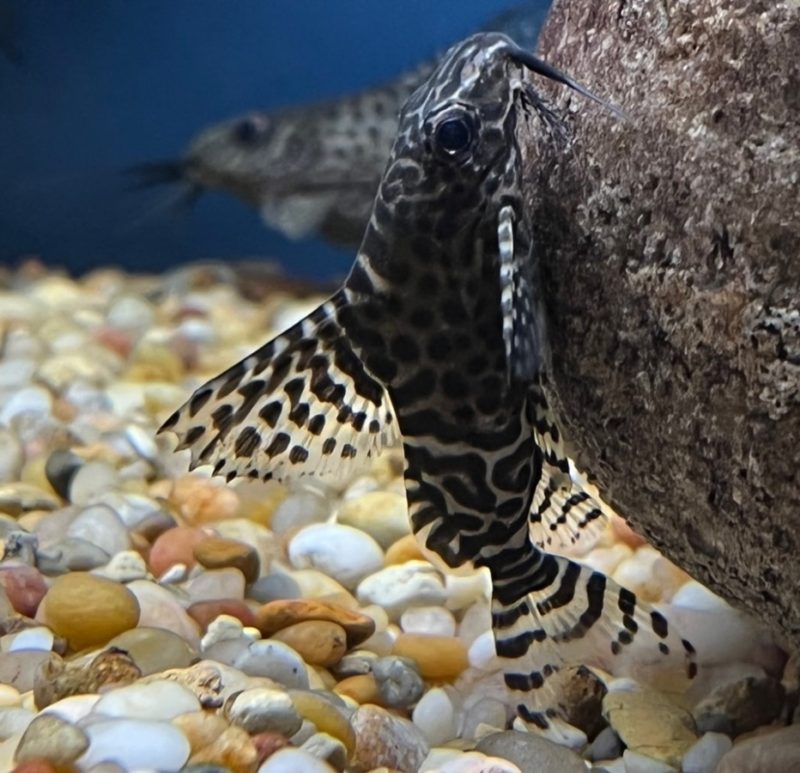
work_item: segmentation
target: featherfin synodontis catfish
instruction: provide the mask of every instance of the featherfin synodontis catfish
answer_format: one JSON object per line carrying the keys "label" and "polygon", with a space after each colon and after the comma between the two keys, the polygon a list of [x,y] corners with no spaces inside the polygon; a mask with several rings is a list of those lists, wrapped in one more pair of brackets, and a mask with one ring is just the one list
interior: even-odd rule
{"label": "featherfin synodontis catfish", "polygon": [[550,677],[565,663],[600,664],[609,671],[645,675],[650,666],[675,667],[691,678],[695,670],[693,647],[672,630],[665,618],[599,572],[542,549],[531,537],[530,520],[544,543],[548,532],[587,528],[598,505],[571,482],[562,437],[547,405],[544,323],[530,216],[523,205],[521,152],[517,134],[524,120],[540,120],[551,129],[557,122],[528,78],[531,70],[572,86],[572,82],[519,48],[507,36],[484,32],[453,47],[403,107],[396,139],[358,255],[342,289],[302,321],[199,390],[163,426],[178,433],[181,447],[191,448],[193,463],[212,463],[216,473],[231,477],[290,477],[338,468],[377,451],[397,433],[402,439],[409,515],[415,536],[448,567],[488,567],[493,584],[492,615],[496,646],[521,719],[543,729],[559,711]]}

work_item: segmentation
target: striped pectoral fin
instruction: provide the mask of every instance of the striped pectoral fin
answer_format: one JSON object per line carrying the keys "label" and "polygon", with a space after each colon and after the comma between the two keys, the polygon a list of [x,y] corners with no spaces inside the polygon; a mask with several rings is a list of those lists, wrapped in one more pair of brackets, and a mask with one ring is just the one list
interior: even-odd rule
{"label": "striped pectoral fin", "polygon": [[538,383],[529,389],[529,402],[537,450],[541,455],[541,476],[535,489],[530,511],[530,524],[531,538],[538,546],[548,550],[560,550],[572,547],[579,541],[589,547],[599,536],[608,523],[611,512],[607,506],[575,479],[569,458],[565,450],[561,432],[547,401],[543,388]]}
{"label": "striped pectoral fin", "polygon": [[396,441],[395,421],[389,398],[382,384],[370,375],[353,350],[337,319],[337,309],[345,300],[338,294],[311,312],[308,316],[223,373],[201,386],[158,430],[175,432],[180,440],[177,449],[191,449],[191,468],[211,464],[214,473],[230,480],[236,477],[283,480],[299,476],[337,473]]}
{"label": "striped pectoral fin", "polygon": [[495,582],[492,615],[497,654],[504,662],[504,678],[515,699],[518,715],[533,726],[547,728],[549,719],[558,715],[559,698],[553,677],[563,665],[583,665],[598,667],[617,676],[629,676],[645,683],[670,686],[673,691],[681,691],[697,673],[694,647],[678,634],[663,615],[602,574],[561,556],[542,554],[538,552],[538,569],[529,577],[529,585],[537,586],[511,602],[507,597],[521,581]]}

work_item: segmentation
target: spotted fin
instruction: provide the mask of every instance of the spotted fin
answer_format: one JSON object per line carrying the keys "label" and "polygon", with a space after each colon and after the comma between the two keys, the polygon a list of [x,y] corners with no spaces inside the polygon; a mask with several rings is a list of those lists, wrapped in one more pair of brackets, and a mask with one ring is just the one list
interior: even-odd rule
{"label": "spotted fin", "polygon": [[337,318],[337,310],[345,301],[339,292],[298,323],[196,390],[189,400],[165,422],[159,431],[174,431],[179,437],[178,449],[191,449],[191,466],[212,465],[214,475],[224,475],[229,481],[236,477],[284,480],[305,475],[335,474],[395,441],[396,423],[385,387],[368,373],[360,359],[355,355]]}
{"label": "spotted fin", "polygon": [[507,205],[500,210],[498,217],[499,280],[502,317],[502,331],[509,378],[522,382],[528,382],[534,379],[541,367],[541,354],[540,347],[542,339],[535,292],[534,268],[530,250],[529,237],[515,229],[513,206]]}
{"label": "spotted fin", "polygon": [[530,526],[531,538],[539,547],[556,551],[572,547],[579,541],[591,546],[609,522],[610,512],[605,504],[586,490],[572,475],[569,461],[556,420],[548,405],[544,391],[538,384],[530,388],[530,402],[533,412],[534,434],[538,450],[542,455],[542,472],[535,491],[530,511]]}
{"label": "spotted fin", "polygon": [[547,728],[551,719],[557,716],[559,696],[554,688],[554,675],[562,666],[583,664],[598,667],[613,674],[629,676],[646,683],[668,684],[673,691],[687,686],[697,671],[694,647],[676,632],[661,613],[638,601],[633,593],[619,586],[601,573],[561,556],[537,552],[542,561],[530,580],[540,587],[530,590],[514,603],[504,599],[504,587],[495,580],[492,620],[497,652],[502,664],[506,686],[512,692],[518,715],[533,727]]}

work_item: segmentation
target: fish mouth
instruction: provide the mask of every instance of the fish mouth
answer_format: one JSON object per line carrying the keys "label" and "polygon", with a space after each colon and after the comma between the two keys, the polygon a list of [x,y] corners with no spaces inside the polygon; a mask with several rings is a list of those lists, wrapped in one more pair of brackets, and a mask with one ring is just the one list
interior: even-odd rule
{"label": "fish mouth", "polygon": [[126,176],[129,181],[126,190],[131,191],[149,190],[169,185],[182,187],[178,203],[185,206],[192,207],[206,190],[206,186],[194,179],[189,173],[189,165],[186,160],[166,160],[168,161],[146,162],[133,165],[122,170],[122,174]]}

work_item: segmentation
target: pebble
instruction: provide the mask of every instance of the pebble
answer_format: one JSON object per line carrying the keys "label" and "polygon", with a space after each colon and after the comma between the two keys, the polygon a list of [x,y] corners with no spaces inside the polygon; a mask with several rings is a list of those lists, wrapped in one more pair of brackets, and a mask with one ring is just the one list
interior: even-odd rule
{"label": "pebble", "polygon": [[453,703],[445,690],[437,687],[430,690],[419,700],[412,713],[412,720],[423,733],[431,746],[441,746],[454,738],[457,731],[455,713]]}
{"label": "pebble", "polygon": [[100,697],[99,695],[91,694],[83,694],[66,697],[51,704],[48,704],[39,716],[53,715],[73,724],[77,723],[86,716],[90,714]]}
{"label": "pebble", "polygon": [[259,768],[257,773],[305,773],[335,773],[335,769],[328,764],[303,749],[284,748],[269,756]]}
{"label": "pebble", "polygon": [[40,759],[45,760],[57,766],[69,766],[88,749],[89,740],[85,732],[75,725],[52,713],[46,713],[35,717],[24,732],[15,753],[16,762]]}
{"label": "pebble", "polygon": [[391,656],[377,658],[372,664],[372,673],[377,683],[379,702],[381,706],[400,709],[409,707],[418,701],[424,692],[424,684],[415,664],[412,660],[402,657]]}
{"label": "pebble", "polygon": [[609,692],[603,700],[603,714],[630,751],[654,758],[677,768],[684,754],[697,740],[691,715],[664,696],[651,690],[624,692]]}
{"label": "pebble", "polygon": [[484,736],[477,744],[476,750],[488,756],[501,758],[516,764],[522,773],[539,773],[543,771],[558,771],[558,773],[586,773],[586,766],[582,759],[573,752],[536,734],[511,731],[505,731]]}
{"label": "pebble", "polygon": [[36,562],[39,569],[46,575],[53,575],[71,572],[86,572],[97,568],[106,565],[110,559],[109,554],[94,544],[82,539],[71,537],[67,537],[54,546],[36,551]]}
{"label": "pebble", "polygon": [[714,732],[707,732],[685,753],[681,763],[681,773],[713,773],[717,770],[718,764],[724,754],[732,748],[732,740],[726,735]]}
{"label": "pebble", "polygon": [[55,496],[30,483],[20,482],[15,482],[0,484],[0,511],[16,518],[25,513],[36,510],[52,511],[59,507],[59,501]]}
{"label": "pebble", "polygon": [[0,707],[6,707],[19,705],[21,701],[21,697],[19,691],[10,685],[0,684]]}
{"label": "pebble", "polygon": [[198,654],[182,637],[166,629],[140,625],[115,637],[108,642],[108,647],[115,647],[128,653],[144,676],[171,669],[188,667]]}
{"label": "pebble", "polygon": [[586,758],[593,761],[614,759],[620,757],[622,753],[622,748],[619,736],[616,733],[613,728],[607,726],[598,733],[586,751]]}
{"label": "pebble", "polygon": [[260,574],[260,562],[258,554],[251,546],[237,540],[228,539],[221,537],[206,537],[205,539],[194,545],[193,552],[195,560],[204,567],[211,570],[216,569],[235,568],[241,572],[247,584],[254,582]]}
{"label": "pebble", "polygon": [[715,731],[728,734],[734,737],[752,730],[759,726],[769,724],[780,715],[785,699],[785,691],[781,683],[770,677],[757,677],[751,676],[735,682],[721,685],[714,689],[712,693],[693,708],[693,715],[699,732]]}
{"label": "pebble", "polygon": [[267,603],[271,601],[296,599],[301,597],[301,589],[297,582],[288,574],[281,572],[274,572],[258,579],[248,590],[248,597],[261,603]]}
{"label": "pebble", "polygon": [[261,688],[246,690],[238,694],[226,708],[226,714],[231,721],[251,734],[263,732],[276,732],[288,737],[300,729],[302,719],[296,710],[291,698],[287,693],[276,690]]}
{"label": "pebble", "polygon": [[234,725],[226,728],[208,744],[193,754],[190,761],[193,765],[214,765],[216,771],[252,771],[257,763],[258,759],[258,752],[255,744],[246,731]]}
{"label": "pebble", "polygon": [[5,427],[0,427],[0,483],[6,483],[18,480],[25,460],[25,455],[22,445],[14,432]]}
{"label": "pebble", "polygon": [[320,571],[314,569],[292,570],[290,577],[297,583],[302,597],[310,598],[314,598],[338,596],[347,594],[348,592],[338,581]]}
{"label": "pebble", "polygon": [[234,599],[243,599],[245,592],[245,577],[238,568],[222,568],[220,569],[208,569],[190,578],[184,587],[192,602],[200,602],[213,600]]}
{"label": "pebble", "polygon": [[384,563],[383,552],[379,544],[368,534],[352,527],[333,523],[311,524],[303,528],[294,535],[288,545],[288,556],[292,566],[298,569],[314,568],[340,582],[345,588],[352,589],[365,577],[381,569]]}
{"label": "pebble", "polygon": [[422,607],[413,607],[404,611],[400,618],[400,626],[405,633],[453,637],[456,632],[456,620],[452,613],[447,608],[436,606],[426,606]]}
{"label": "pebble", "polygon": [[[238,517],[216,522],[213,527],[220,537],[234,540],[252,547],[256,551],[260,566],[260,576],[266,575],[269,571],[273,561],[282,558],[284,554],[284,545],[268,528],[245,517]],[[249,491],[250,487],[249,483],[245,488]]]}
{"label": "pebble", "polygon": [[488,570],[481,570],[460,574],[447,574],[444,579],[447,596],[446,607],[453,611],[460,611],[480,601],[488,601],[491,596],[491,580]]}
{"label": "pebble", "polygon": [[77,765],[85,771],[103,762],[114,762],[126,770],[179,770],[189,758],[190,746],[185,736],[169,723],[142,719],[109,719],[88,724],[84,729],[90,743],[88,750],[78,759]]}
{"label": "pebble", "polygon": [[223,599],[219,600],[196,602],[187,608],[187,613],[195,620],[202,630],[206,631],[212,622],[221,615],[228,615],[236,618],[245,626],[255,627],[256,623],[255,615],[249,606],[243,601],[236,599]]}
{"label": "pebble", "polygon": [[280,642],[272,640],[261,640],[249,643],[246,650],[236,658],[232,665],[246,674],[253,676],[265,676],[289,688],[307,689],[309,685],[305,664],[299,654],[289,646]]}
{"label": "pebble", "polygon": [[12,393],[10,397],[4,399],[0,412],[0,424],[9,426],[15,418],[28,414],[40,416],[49,416],[52,412],[53,399],[51,393],[43,387],[37,386],[26,386]]}
{"label": "pebble", "polygon": [[83,540],[97,546],[111,556],[115,555],[130,548],[130,540],[127,529],[118,514],[112,509],[106,505],[99,504],[86,507],[70,524],[65,537]]}
{"label": "pebble", "polygon": [[437,570],[426,561],[408,561],[402,564],[387,567],[365,578],[357,587],[356,594],[359,601],[363,604],[376,604],[384,608],[391,619],[398,619],[404,610],[412,606],[441,605],[447,601],[447,594],[441,576]]}
{"label": "pebble", "polygon": [[44,597],[41,604],[44,621],[53,631],[67,640],[72,648],[76,650],[104,644],[118,634],[136,626],[140,617],[140,606],[135,595],[126,587],[105,579],[81,572],[75,572],[56,579]]}
{"label": "pebble", "polygon": [[24,651],[0,653],[0,684],[8,685],[23,693],[33,688],[34,680],[34,674],[39,665],[50,657],[51,653],[42,650],[38,651]]}
{"label": "pebble", "polygon": [[[508,723],[509,710],[505,703],[497,698],[489,697],[481,697],[467,708],[461,723],[461,737],[468,739],[475,739],[479,737],[479,727],[492,728],[496,731],[504,730]],[[481,736],[487,734],[481,732]]]}
{"label": "pebble", "polygon": [[0,708],[0,740],[5,740],[14,735],[22,734],[36,716],[35,712],[21,706]]}
{"label": "pebble", "polygon": [[385,563],[387,566],[391,565],[402,564],[407,561],[416,560],[426,560],[414,535],[408,535],[399,539],[395,542],[386,550],[385,557]]}
{"label": "pebble", "polygon": [[120,479],[117,471],[110,463],[100,460],[89,462],[78,468],[71,480],[69,488],[69,501],[77,505],[88,505],[94,497],[116,488],[120,485]]}
{"label": "pebble", "polygon": [[745,740],[737,744],[723,756],[715,773],[735,773],[763,771],[770,773],[796,773],[800,768],[800,725],[797,724]]}
{"label": "pebble", "polygon": [[338,604],[320,599],[288,599],[266,603],[256,611],[256,624],[263,636],[270,636],[280,630],[304,621],[317,620],[335,623],[343,628],[346,634],[348,649],[356,646],[371,636],[375,630],[375,621],[367,615],[352,611]]}
{"label": "pebble", "polygon": [[144,683],[136,683],[111,690],[103,695],[93,709],[93,713],[115,717],[121,717],[160,720],[170,720],[181,714],[200,710],[199,701],[189,689],[173,681],[163,679]]}
{"label": "pebble", "polygon": [[338,771],[343,771],[346,765],[348,755],[347,750],[342,742],[326,733],[318,732],[313,735],[302,744],[300,748],[317,758],[326,762],[333,768]]}
{"label": "pebble", "polygon": [[607,689],[603,682],[590,670],[583,666],[562,668],[555,677],[553,687],[560,695],[560,702],[563,708],[563,717],[566,722],[582,731],[589,737],[594,737],[605,727],[606,723],[602,715],[603,699],[607,693]]}
{"label": "pebble", "polygon": [[437,681],[452,681],[462,673],[469,665],[467,650],[462,641],[454,637],[425,636],[413,634],[400,634],[395,641],[393,651],[395,655],[409,658],[416,663],[420,673],[425,679]]}
{"label": "pebble", "polygon": [[133,550],[125,550],[114,555],[106,565],[92,570],[93,574],[124,584],[140,579],[146,578],[148,574],[147,565],[141,554]]}
{"label": "pebble", "polygon": [[175,565],[181,564],[191,569],[195,564],[194,548],[209,536],[201,529],[183,526],[178,526],[167,530],[158,536],[150,549],[148,562],[153,575],[160,576]]}
{"label": "pebble", "polygon": [[429,751],[429,743],[416,725],[377,706],[371,705],[361,705],[353,716],[351,722],[356,738],[356,745],[351,761],[351,766],[357,770],[369,771],[375,768],[385,767],[405,771],[415,771],[420,768]]}
{"label": "pebble", "polygon": [[34,617],[41,601],[47,591],[47,586],[40,572],[34,567],[21,565],[0,567],[0,583],[15,611],[28,617]]}
{"label": "pebble", "polygon": [[336,514],[337,521],[342,524],[353,527],[368,534],[385,550],[398,540],[411,533],[405,496],[394,492],[374,491],[344,502]]}
{"label": "pebble", "polygon": [[308,664],[328,667],[336,664],[346,652],[347,646],[346,630],[336,623],[318,620],[307,620],[281,629],[273,634],[271,638],[291,646]]}
{"label": "pebble", "polygon": [[227,720],[218,714],[207,711],[197,711],[181,714],[173,718],[172,724],[181,731],[190,743],[191,755],[208,745],[210,739],[216,738],[228,728],[229,724]]}
{"label": "pebble", "polygon": [[325,695],[315,692],[300,690],[291,690],[290,696],[297,712],[303,719],[312,723],[318,730],[336,738],[343,743],[350,754],[355,748],[355,735],[349,721],[349,716],[342,706],[335,704],[330,694]]}
{"label": "pebble", "polygon": [[176,594],[168,589],[148,580],[136,580],[125,586],[137,599],[140,609],[139,625],[154,628],[161,628],[180,636],[193,649],[199,649],[199,632],[196,624],[188,614]]}
{"label": "pebble", "polygon": [[8,635],[0,638],[0,650],[9,652],[34,650],[49,651],[53,649],[54,643],[54,635],[49,629],[43,626],[35,626],[23,630],[17,633]]}
{"label": "pebble", "polygon": [[677,768],[659,759],[654,758],[626,748],[623,754],[625,773],[675,773]]}
{"label": "pebble", "polygon": [[377,680],[372,673],[356,675],[342,679],[335,686],[335,692],[339,695],[345,696],[360,704],[380,704],[380,698]]}
{"label": "pebble", "polygon": [[323,497],[318,493],[310,491],[303,491],[290,494],[277,506],[270,521],[270,526],[275,535],[282,536],[292,533],[305,526],[323,521],[328,517],[330,507]]}

